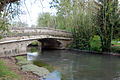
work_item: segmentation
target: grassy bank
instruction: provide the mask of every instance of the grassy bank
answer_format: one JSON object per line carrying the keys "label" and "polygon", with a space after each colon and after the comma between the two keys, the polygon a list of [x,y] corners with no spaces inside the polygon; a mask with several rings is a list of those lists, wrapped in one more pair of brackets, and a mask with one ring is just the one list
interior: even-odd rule
{"label": "grassy bank", "polygon": [[14,79],[20,80],[20,76],[11,71],[5,64],[3,60],[0,60],[0,80],[16,80]]}
{"label": "grassy bank", "polygon": [[112,52],[115,52],[120,53],[120,42],[119,44],[117,40],[113,40],[112,43]]}
{"label": "grassy bank", "polygon": [[[102,48],[100,47],[102,47],[101,43],[100,38],[99,36],[94,36],[90,41],[90,49],[91,51],[95,51],[102,52]],[[118,53],[120,53],[120,43],[118,43],[118,40],[112,40],[111,45],[112,43],[111,48],[111,52]]]}

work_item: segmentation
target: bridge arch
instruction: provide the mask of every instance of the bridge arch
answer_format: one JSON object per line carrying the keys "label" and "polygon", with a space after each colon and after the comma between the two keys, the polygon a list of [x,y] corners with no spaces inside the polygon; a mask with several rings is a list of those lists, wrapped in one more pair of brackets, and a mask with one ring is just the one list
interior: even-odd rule
{"label": "bridge arch", "polygon": [[56,39],[52,38],[45,38],[37,40],[41,43],[41,48],[44,49],[60,49],[60,48],[62,44],[61,42]]}
{"label": "bridge arch", "polygon": [[31,46],[41,46],[39,41],[38,40],[35,40],[28,42],[26,46],[28,47]]}

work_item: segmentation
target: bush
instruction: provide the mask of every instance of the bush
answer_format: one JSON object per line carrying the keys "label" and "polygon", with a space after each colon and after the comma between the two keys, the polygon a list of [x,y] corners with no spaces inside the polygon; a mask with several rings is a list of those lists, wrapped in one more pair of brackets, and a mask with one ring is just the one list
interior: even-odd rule
{"label": "bush", "polygon": [[94,30],[95,32],[94,27],[91,20],[90,15],[86,14],[86,15],[82,12],[74,16],[73,25],[72,33],[73,35],[73,42],[72,47],[77,49],[84,50],[89,50],[90,46],[90,40],[92,37],[93,35],[94,37],[94,32],[95,34]]}
{"label": "bush", "polygon": [[102,51],[101,46],[101,44],[100,37],[96,35],[90,40],[90,50],[93,51],[97,51],[101,52]]}
{"label": "bush", "polygon": [[2,39],[3,38],[0,34],[0,39]]}
{"label": "bush", "polygon": [[39,42],[35,41],[30,44],[33,46],[35,46],[39,44],[37,43]]}
{"label": "bush", "polygon": [[112,49],[111,48],[112,52],[116,53],[120,53],[120,46],[113,46],[111,47]]}

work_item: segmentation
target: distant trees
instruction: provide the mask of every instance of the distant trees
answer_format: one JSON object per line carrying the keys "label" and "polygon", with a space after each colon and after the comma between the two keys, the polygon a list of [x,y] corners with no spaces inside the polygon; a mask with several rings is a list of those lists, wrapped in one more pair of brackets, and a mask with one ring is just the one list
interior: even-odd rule
{"label": "distant trees", "polygon": [[50,15],[50,13],[41,13],[38,18],[38,19],[37,23],[38,22],[37,26],[40,27],[54,27],[55,21],[55,16]]}
{"label": "distant trees", "polygon": [[18,21],[19,22],[14,22],[9,26],[12,27],[28,27],[28,24],[24,22]]}

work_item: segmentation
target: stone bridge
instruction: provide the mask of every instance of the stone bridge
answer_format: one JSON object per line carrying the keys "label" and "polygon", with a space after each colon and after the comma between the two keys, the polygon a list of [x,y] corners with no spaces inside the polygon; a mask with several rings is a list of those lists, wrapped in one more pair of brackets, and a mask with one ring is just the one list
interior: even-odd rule
{"label": "stone bridge", "polygon": [[0,57],[3,56],[1,57],[6,56],[13,56],[25,54],[27,53],[26,50],[27,46],[31,44],[32,42],[37,41],[40,48],[56,49],[63,49],[67,48],[72,41],[72,36],[71,32],[69,32],[61,30],[49,28],[12,28],[8,31],[10,32],[2,33],[1,34],[3,37],[4,38],[0,39]]}

